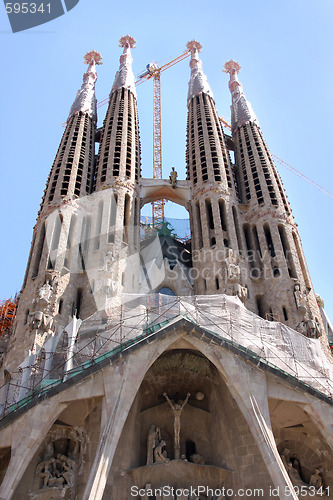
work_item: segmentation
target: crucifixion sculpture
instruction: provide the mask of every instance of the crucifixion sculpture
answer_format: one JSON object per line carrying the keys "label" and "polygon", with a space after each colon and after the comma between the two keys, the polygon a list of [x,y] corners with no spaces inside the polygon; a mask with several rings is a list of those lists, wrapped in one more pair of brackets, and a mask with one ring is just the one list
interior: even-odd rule
{"label": "crucifixion sculpture", "polygon": [[163,395],[166,399],[170,406],[173,412],[174,418],[174,455],[175,459],[180,459],[180,430],[181,424],[180,420],[182,412],[185,406],[186,405],[191,394],[189,392],[182,404],[176,403],[172,403],[167,394],[164,391]]}

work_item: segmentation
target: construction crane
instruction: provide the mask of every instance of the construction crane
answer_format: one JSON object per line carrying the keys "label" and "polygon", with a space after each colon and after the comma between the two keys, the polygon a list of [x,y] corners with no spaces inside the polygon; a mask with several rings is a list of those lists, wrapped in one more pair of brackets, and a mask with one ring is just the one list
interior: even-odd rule
{"label": "construction crane", "polygon": [[[190,56],[190,49],[187,49],[187,51],[160,67],[155,63],[149,63],[143,73],[139,75],[135,83],[136,87],[149,79],[153,78],[153,179],[162,179],[162,151],[161,128],[161,80],[160,76],[162,72]],[[153,201],[152,206],[152,222],[154,228],[160,228],[164,221],[164,199]],[[109,98],[106,98],[98,103],[98,108],[104,105],[108,102]]]}
{"label": "construction crane", "polygon": [[[297,175],[298,176],[302,179],[310,184],[330,197],[333,198],[333,194],[311,179],[293,167],[277,156],[271,152],[271,156],[278,162],[290,171]],[[231,131],[232,131],[232,128],[230,123],[223,117],[219,117],[220,121],[225,127]]]}
{"label": "construction crane", "polygon": [[[190,51],[188,50],[181,55],[160,67],[155,63],[150,63],[146,66],[146,70],[138,78],[136,85],[138,85],[149,79],[153,78],[153,179],[162,179],[162,151],[161,128],[161,72],[162,72],[188,57],[190,55]],[[160,228],[164,221],[164,199],[153,201],[152,206],[152,222],[154,228]]]}
{"label": "construction crane", "polygon": [[[161,129],[161,85],[160,76],[161,72],[169,68],[190,56],[190,49],[176,58],[160,67],[155,63],[151,63],[146,66],[146,70],[139,76],[135,83],[136,87],[137,86],[152,78],[154,83],[153,113],[153,179],[162,179],[162,152]],[[333,198],[333,194],[311,179],[272,153],[276,161],[295,174],[325,194]],[[154,227],[160,227],[164,219],[164,199],[153,202],[152,218]],[[231,124],[224,118],[220,116],[220,121],[225,127],[231,131]],[[109,101],[109,96],[98,103],[98,108],[104,105]]]}

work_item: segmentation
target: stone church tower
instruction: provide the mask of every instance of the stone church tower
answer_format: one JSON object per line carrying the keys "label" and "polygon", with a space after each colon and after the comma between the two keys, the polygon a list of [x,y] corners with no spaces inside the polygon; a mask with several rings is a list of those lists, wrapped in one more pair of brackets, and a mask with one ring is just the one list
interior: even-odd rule
{"label": "stone church tower", "polygon": [[[141,177],[137,98],[131,53],[136,41],[128,35],[119,40],[122,52],[103,126],[97,130],[95,86],[101,55],[93,50],[84,57],[88,67],[72,107],[47,183],[36,223],[13,334],[2,356],[2,386],[0,390],[0,500],[102,499],[211,500],[250,498],[319,498],[332,496],[333,480],[333,364],[326,337],[327,321],[318,307],[298,233],[282,183],[256,117],[237,77],[241,66],[233,60],[226,63],[223,70],[230,74],[232,136],[224,131],[199,54],[202,45],[193,40],[186,45],[190,54],[186,159],[187,179],[146,179]],[[140,207],[162,197],[177,202],[189,210],[191,241],[183,241],[165,226],[149,234],[140,227]],[[95,157],[95,143],[99,143],[99,153]]]}

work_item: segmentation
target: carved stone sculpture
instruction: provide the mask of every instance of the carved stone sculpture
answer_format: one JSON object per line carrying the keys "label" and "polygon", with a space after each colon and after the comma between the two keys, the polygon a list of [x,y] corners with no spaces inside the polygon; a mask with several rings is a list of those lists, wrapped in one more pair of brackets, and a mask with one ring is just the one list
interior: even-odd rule
{"label": "carved stone sculpture", "polygon": [[114,255],[113,250],[109,250],[106,254],[104,260],[104,269],[106,272],[110,272],[112,273],[114,269],[116,263],[116,259]]}
{"label": "carved stone sculpture", "polygon": [[182,412],[184,408],[187,403],[190,396],[189,392],[182,404],[176,403],[173,404],[165,392],[163,394],[170,406],[173,412],[174,418],[174,453],[175,459],[180,459],[180,432],[181,422],[180,420]]}
{"label": "carved stone sculpture", "polygon": [[53,321],[52,316],[48,315],[41,311],[36,311],[34,312],[29,314],[28,321],[28,323],[30,330],[41,330],[45,332],[50,330],[52,329]]}
{"label": "carved stone sculpture", "polygon": [[314,473],[311,475],[310,480],[310,486],[312,486],[317,490],[321,489],[323,485],[322,475],[321,477],[320,469],[316,468]]}
{"label": "carved stone sculpture", "polygon": [[172,188],[175,189],[176,187],[177,180],[178,174],[174,167],[173,166],[169,177]]}
{"label": "carved stone sculpture", "polygon": [[293,465],[291,461],[287,462],[287,472],[289,477],[291,481],[294,486],[302,487],[308,487],[309,485],[302,480],[297,469],[293,467]]}
{"label": "carved stone sculpture", "polygon": [[281,459],[282,461],[286,469],[287,469],[287,465],[289,461],[290,451],[290,450],[286,448],[280,453]]}
{"label": "carved stone sculpture", "polygon": [[53,291],[53,289],[48,279],[47,279],[44,285],[40,287],[38,292],[40,304],[45,306],[45,307],[49,304]]}
{"label": "carved stone sculpture", "polygon": [[153,424],[150,428],[148,435],[147,442],[147,465],[149,465],[153,464],[154,458],[154,451],[157,446],[161,440],[161,435],[160,428],[157,426]]}
{"label": "carved stone sculpture", "polygon": [[229,283],[239,283],[240,279],[240,268],[237,264],[237,262],[233,254],[233,253],[232,249],[229,249],[228,255],[226,259],[227,269],[227,279]]}
{"label": "carved stone sculpture", "polygon": [[205,458],[200,455],[196,453],[190,456],[190,461],[193,463],[203,465],[205,464]]}
{"label": "carved stone sculpture", "polygon": [[36,472],[36,476],[40,478],[41,481],[40,485],[40,489],[51,488],[67,489],[73,487],[75,482],[76,462],[71,458],[61,454],[57,454],[56,458],[54,457],[46,461],[41,462],[37,467]]}
{"label": "carved stone sculpture", "polygon": [[169,460],[166,455],[166,451],[164,449],[166,445],[166,442],[163,440],[161,440],[154,450],[154,457],[155,463],[164,463],[169,462]]}
{"label": "carved stone sculpture", "polygon": [[306,299],[304,295],[301,290],[300,285],[301,284],[297,283],[295,285],[294,293],[296,304],[298,311],[302,317],[304,317],[306,313]]}
{"label": "carved stone sculpture", "polygon": [[248,296],[248,289],[245,287],[239,284],[235,284],[233,287],[233,291],[232,295],[234,295],[238,296],[243,303],[245,302]]}
{"label": "carved stone sculpture", "polygon": [[309,319],[309,320],[305,322],[306,332],[308,337],[314,338],[318,338],[320,335],[319,327],[317,323],[312,319]]}

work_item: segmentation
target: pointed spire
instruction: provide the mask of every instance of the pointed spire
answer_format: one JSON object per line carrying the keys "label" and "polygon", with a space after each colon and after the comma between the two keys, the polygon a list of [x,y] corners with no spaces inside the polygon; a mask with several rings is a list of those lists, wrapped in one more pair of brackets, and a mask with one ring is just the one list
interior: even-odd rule
{"label": "pointed spire", "polygon": [[97,119],[97,115],[95,91],[95,83],[97,79],[96,64],[102,64],[102,58],[101,54],[93,50],[84,56],[84,60],[85,64],[88,64],[88,68],[83,77],[83,83],[80,90],[78,91],[74,102],[70,110],[69,117],[68,119],[80,112],[87,113],[96,123]]}
{"label": "pointed spire", "polygon": [[135,78],[132,69],[132,65],[133,57],[132,59],[130,48],[136,48],[136,42],[134,38],[128,35],[126,35],[119,40],[119,46],[124,48],[122,55],[120,57],[120,64],[119,69],[116,74],[113,86],[111,91],[111,95],[115,91],[123,87],[128,89],[132,92],[135,97],[137,97],[135,86]]}
{"label": "pointed spire", "polygon": [[188,105],[193,97],[203,93],[210,95],[213,99],[213,94],[209,85],[206,75],[203,73],[202,64],[198,54],[202,48],[201,44],[195,40],[193,40],[187,43],[187,47],[191,54],[190,66],[191,70],[191,78],[190,76],[188,95],[187,99]]}
{"label": "pointed spire", "polygon": [[239,81],[237,75],[242,67],[235,61],[231,60],[225,63],[223,71],[230,74],[229,88],[232,95],[231,118],[232,130],[241,125],[247,122],[251,122],[256,123],[259,127],[259,122],[252,108],[251,103],[247,100],[243,90],[242,84]]}

